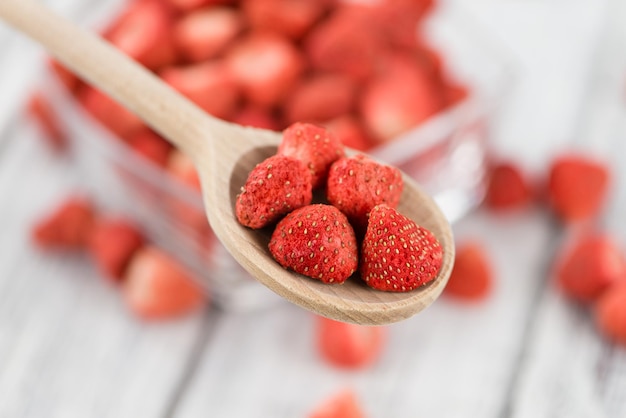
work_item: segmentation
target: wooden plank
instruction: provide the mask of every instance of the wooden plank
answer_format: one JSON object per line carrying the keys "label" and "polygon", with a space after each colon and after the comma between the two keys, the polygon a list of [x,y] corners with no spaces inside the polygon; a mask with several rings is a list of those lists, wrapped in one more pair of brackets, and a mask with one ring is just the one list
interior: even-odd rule
{"label": "wooden plank", "polygon": [[177,394],[177,387],[185,377],[196,345],[203,342],[210,327],[210,317],[201,312],[188,318],[170,323],[146,324],[134,318],[125,307],[117,290],[98,275],[88,261],[81,256],[46,254],[34,249],[29,240],[30,227],[40,215],[76,186],[77,180],[64,161],[49,155],[38,143],[31,126],[25,125],[11,139],[10,156],[0,166],[0,231],[0,328],[0,417],[161,417]]}

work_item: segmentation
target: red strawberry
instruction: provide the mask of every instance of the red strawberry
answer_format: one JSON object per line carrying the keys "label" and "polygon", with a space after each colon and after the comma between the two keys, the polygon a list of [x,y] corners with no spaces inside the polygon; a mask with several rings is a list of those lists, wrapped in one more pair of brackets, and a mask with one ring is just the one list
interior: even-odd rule
{"label": "red strawberry", "polygon": [[297,209],[290,213],[278,222],[270,240],[269,249],[275,260],[284,267],[311,278],[317,279],[325,283],[341,284],[356,271],[358,264],[358,250],[354,232],[347,219],[338,209],[330,205],[314,204]]}
{"label": "red strawberry", "polygon": [[295,123],[284,130],[282,140],[278,148],[278,154],[291,157],[300,161],[311,171],[313,189],[319,188],[325,184],[331,164],[345,155],[343,145],[338,138],[328,132],[325,128],[311,124],[305,123]]}
{"label": "red strawberry", "polygon": [[482,246],[476,242],[466,242],[456,246],[455,261],[454,266],[448,282],[444,290],[446,295],[459,299],[471,301],[483,300],[491,291],[493,279],[490,262]]}
{"label": "red strawberry", "polygon": [[485,202],[488,208],[495,210],[508,210],[522,207],[528,204],[531,199],[532,194],[530,185],[519,167],[511,162],[501,162],[493,166],[490,171]]}
{"label": "red strawberry", "polygon": [[240,13],[231,8],[225,7],[210,7],[190,13],[179,20],[173,28],[173,38],[178,48],[187,59],[193,62],[200,62],[214,57],[225,49],[235,38],[243,28],[243,21]]}
{"label": "red strawberry", "polygon": [[308,416],[308,418],[365,418],[365,414],[360,406],[354,393],[351,389],[344,389],[326,400],[312,411]]}
{"label": "red strawberry", "polygon": [[565,294],[580,302],[590,302],[597,298],[610,286],[617,282],[626,281],[626,261],[622,255],[620,249],[610,236],[600,233],[588,233],[579,237],[562,250],[556,262],[556,278],[558,284]]}
{"label": "red strawberry", "polygon": [[384,59],[384,69],[366,85],[361,97],[360,110],[364,123],[375,140],[383,142],[392,140],[414,128],[441,110],[443,105],[440,93],[426,71],[420,67],[414,57],[404,54],[387,54]]}
{"label": "red strawberry", "polygon": [[393,208],[397,207],[403,190],[403,181],[401,172],[396,168],[379,163],[364,155],[360,154],[355,156],[341,158],[331,165],[327,183],[327,198],[329,202],[340,209],[350,220],[358,232],[362,232],[367,225],[367,216],[371,209],[379,204],[385,204]]}
{"label": "red strawberry", "polygon": [[329,2],[325,0],[310,1],[312,0],[243,0],[241,6],[249,22],[254,29],[276,31],[283,35],[294,39],[298,39],[304,35],[325,12]]}
{"label": "red strawberry", "polygon": [[48,249],[81,249],[85,248],[92,230],[95,214],[92,204],[86,199],[82,197],[70,197],[65,201],[51,213],[37,223],[33,230],[33,239],[40,247]]}
{"label": "red strawberry", "polygon": [[141,130],[145,129],[145,126],[141,119],[109,97],[100,91],[88,86],[82,93],[80,97],[81,102],[87,111],[96,119],[115,134],[124,139],[128,139]]}
{"label": "red strawberry", "polygon": [[350,369],[361,369],[374,363],[380,356],[386,340],[385,327],[365,326],[341,322],[318,316],[316,320],[316,338],[318,351],[322,358],[333,366]]}
{"label": "red strawberry", "polygon": [[379,290],[395,292],[403,292],[412,290],[428,283],[436,277],[442,264],[443,250],[435,236],[428,230],[420,226],[394,209],[384,205],[377,205],[370,213],[367,230],[362,245],[361,276],[368,286]]}
{"label": "red strawberry", "polygon": [[272,106],[280,102],[287,94],[298,79],[303,69],[303,60],[298,49],[286,39],[271,33],[253,33],[233,46],[226,57],[227,63],[232,75],[242,88],[246,96],[252,103],[262,106]]}
{"label": "red strawberry", "polygon": [[354,117],[350,115],[345,115],[328,121],[323,124],[329,131],[339,138],[342,143],[347,147],[361,151],[365,151],[373,147],[374,143],[365,132],[360,122]]}
{"label": "red strawberry", "polygon": [[149,128],[132,136],[129,140],[130,147],[139,155],[146,158],[150,161],[161,167],[165,167],[172,149],[172,145]]}
{"label": "red strawberry", "polygon": [[106,277],[115,281],[121,280],[128,264],[135,252],[145,243],[142,234],[136,226],[128,221],[123,219],[101,219],[95,223],[89,242],[89,250],[99,269]]}
{"label": "red strawberry", "polygon": [[145,319],[165,319],[186,314],[199,308],[205,303],[206,296],[201,287],[194,281],[192,276],[176,261],[156,247],[146,246],[137,251],[130,261],[124,279],[122,292],[131,309],[139,316]]}
{"label": "red strawberry", "polygon": [[311,176],[310,172],[303,163],[292,158],[280,155],[275,155],[258,164],[249,174],[246,182],[236,200],[236,214],[238,221],[243,225],[255,229],[262,228],[275,222],[284,215],[299,207],[309,204],[312,199]]}
{"label": "red strawberry", "polygon": [[601,208],[606,198],[610,177],[609,168],[604,163],[582,155],[562,155],[553,160],[550,167],[548,185],[549,202],[555,212],[563,221],[568,222],[587,220],[595,216]]}
{"label": "red strawberry", "polygon": [[208,113],[219,118],[227,118],[233,113],[240,97],[240,93],[235,81],[222,61],[207,61],[207,62],[193,65],[168,68],[159,73],[163,80],[192,101]]}
{"label": "red strawberry", "polygon": [[173,23],[172,15],[168,7],[158,0],[140,0],[130,4],[128,9],[105,35],[110,42],[129,56],[150,69],[156,69],[173,64],[177,60],[176,51],[170,34]]}
{"label": "red strawberry", "polygon": [[380,52],[386,49],[378,32],[372,29],[371,20],[351,7],[339,6],[335,12],[327,19],[315,26],[311,32],[304,38],[304,48],[314,69],[325,71],[341,72],[356,80],[362,81],[368,78],[376,71],[380,58]]}
{"label": "red strawberry", "polygon": [[59,152],[64,151],[68,145],[67,139],[61,127],[54,111],[51,105],[45,97],[40,93],[34,93],[31,97],[28,103],[28,112],[37,122],[43,132],[43,137],[52,149]]}
{"label": "red strawberry", "polygon": [[293,123],[298,121],[305,122],[323,122],[348,113],[353,109],[356,95],[356,84],[349,77],[338,74],[315,74],[295,86],[284,104],[284,113],[288,122]]}
{"label": "red strawberry", "polygon": [[599,298],[594,307],[594,315],[596,324],[603,335],[623,346],[626,347],[626,282],[621,284],[612,286]]}

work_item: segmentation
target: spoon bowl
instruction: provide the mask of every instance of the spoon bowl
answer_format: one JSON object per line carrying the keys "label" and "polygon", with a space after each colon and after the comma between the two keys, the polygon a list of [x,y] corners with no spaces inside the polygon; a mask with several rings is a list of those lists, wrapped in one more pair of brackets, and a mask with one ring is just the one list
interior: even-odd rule
{"label": "spoon bowl", "polygon": [[102,90],[142,118],[150,126],[192,158],[201,180],[203,200],[211,228],[232,256],[257,280],[282,297],[302,307],[332,319],[366,325],[382,325],[403,320],[419,312],[434,302],[444,288],[450,274],[454,257],[454,246],[450,224],[431,197],[425,193],[407,176],[403,174],[405,185],[398,211],[432,232],[443,246],[443,262],[438,276],[429,284],[409,292],[397,293],[377,291],[352,278],[341,285],[328,285],[286,270],[274,261],[268,249],[270,233],[247,228],[239,224],[234,214],[235,200],[251,169],[257,164],[274,153],[281,139],[280,133],[232,124],[210,116],[172,89],[151,73],[96,36],[81,29],[54,14],[33,0],[0,0],[0,18],[43,45],[50,53],[90,83]]}

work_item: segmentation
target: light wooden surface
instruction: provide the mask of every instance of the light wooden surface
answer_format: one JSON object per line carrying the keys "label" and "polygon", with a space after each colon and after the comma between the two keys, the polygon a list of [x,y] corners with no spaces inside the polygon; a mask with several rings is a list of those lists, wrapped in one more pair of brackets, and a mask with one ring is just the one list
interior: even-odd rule
{"label": "light wooden surface", "polygon": [[[626,352],[600,339],[587,312],[570,304],[551,286],[549,261],[565,234],[540,208],[495,218],[479,210],[454,226],[456,239],[479,238],[491,253],[498,282],[488,302],[473,307],[442,299],[420,315],[389,327],[390,342],[380,361],[371,369],[355,372],[333,370],[315,355],[311,315],[287,303],[255,313],[225,313],[209,309],[186,319],[164,324],[143,324],[128,314],[115,291],[105,283],[84,259],[45,255],[32,248],[27,237],[33,220],[78,183],[66,161],[51,156],[39,145],[38,131],[17,111],[37,74],[40,52],[26,41],[9,39],[5,28],[0,28],[0,417],[301,417],[322,399],[344,386],[353,387],[370,417],[619,418],[626,417]],[[517,64],[517,83],[496,124],[494,149],[501,155],[519,158],[530,171],[539,175],[552,154],[571,145],[611,160],[616,172],[615,192],[601,222],[626,246],[626,168],[620,160],[626,151],[623,84],[626,66],[626,7],[621,0],[549,0],[543,1],[455,0],[473,13],[480,24],[500,40]],[[79,17],[85,0],[47,0],[66,15]]]}

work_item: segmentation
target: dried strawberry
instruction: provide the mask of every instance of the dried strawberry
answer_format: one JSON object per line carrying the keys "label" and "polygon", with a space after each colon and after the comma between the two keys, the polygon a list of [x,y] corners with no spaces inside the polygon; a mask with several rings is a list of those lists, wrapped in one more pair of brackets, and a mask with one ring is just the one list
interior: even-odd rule
{"label": "dried strawberry", "polygon": [[493,279],[491,267],[489,259],[482,245],[474,241],[469,241],[457,245],[456,249],[454,266],[447,284],[444,290],[444,294],[458,299],[472,301],[482,300],[490,293],[493,283]]}
{"label": "dried strawberry", "polygon": [[158,0],[140,0],[132,3],[126,11],[105,35],[110,42],[123,52],[148,68],[154,70],[173,64],[177,59],[177,54],[171,36],[171,29],[173,25],[173,17],[168,7]]}
{"label": "dried strawberry", "polygon": [[339,139],[322,127],[307,123],[295,123],[284,130],[281,143],[278,148],[278,154],[291,157],[300,161],[311,171],[313,189],[319,188],[325,184],[331,164],[345,155],[343,145]]}
{"label": "dried strawberry", "polygon": [[170,5],[183,12],[189,12],[205,6],[221,5],[225,5],[235,3],[237,0],[162,0],[165,2],[170,4]]}
{"label": "dried strawberry", "polygon": [[367,230],[362,244],[361,265],[360,270],[361,276],[368,286],[379,290],[395,292],[403,292],[412,290],[428,283],[436,277],[442,264],[443,250],[435,236],[428,230],[420,226],[394,209],[384,205],[378,205],[370,212]]}
{"label": "dried strawberry", "polygon": [[93,227],[93,223],[95,218],[95,211],[90,201],[83,197],[77,196],[71,196],[49,214],[38,222],[33,229],[33,239],[40,247],[48,249],[84,249],[86,246]]}
{"label": "dried strawberry", "polygon": [[353,369],[362,369],[374,363],[380,356],[386,341],[386,329],[383,327],[365,326],[341,322],[318,316],[316,316],[316,340],[319,353],[323,359],[335,367]]}
{"label": "dried strawberry", "polygon": [[275,155],[258,164],[249,174],[246,182],[236,200],[236,214],[238,221],[243,225],[255,229],[261,228],[276,222],[284,215],[299,207],[309,204],[312,200],[311,173],[302,162],[292,158],[280,155]]}
{"label": "dried strawberry", "polygon": [[174,42],[183,55],[192,62],[200,62],[214,57],[225,49],[235,38],[243,28],[242,16],[234,9],[226,7],[208,7],[191,13],[181,18],[175,25],[173,29]]}
{"label": "dried strawberry", "polygon": [[140,230],[132,223],[125,219],[111,218],[106,218],[96,221],[89,242],[89,250],[91,255],[99,269],[106,277],[115,281],[121,280],[128,264],[134,254],[144,243],[144,239]]}
{"label": "dried strawberry", "polygon": [[586,233],[578,237],[574,242],[570,243],[563,249],[557,258],[556,265],[556,278],[558,284],[565,294],[580,302],[590,302],[597,298],[610,286],[617,282],[626,281],[626,261],[622,255],[620,249],[611,237],[603,233]]}
{"label": "dried strawberry", "polygon": [[357,85],[349,77],[339,74],[316,74],[302,81],[292,89],[284,104],[284,113],[288,123],[303,122],[323,122],[351,112],[355,103]]}
{"label": "dried strawberry", "polygon": [[142,318],[151,320],[160,319],[166,319],[189,313],[203,306],[206,300],[205,292],[194,280],[192,275],[188,272],[175,260],[159,249],[153,246],[145,246],[135,253],[129,264],[124,277],[122,291],[124,296],[132,311]]}
{"label": "dried strawberry", "polygon": [[558,217],[567,222],[589,220],[598,213],[605,201],[610,179],[610,170],[604,162],[585,156],[572,154],[559,156],[552,161],[549,172],[548,187],[549,202]]}
{"label": "dried strawberry", "polygon": [[252,27],[256,30],[264,30],[275,31],[283,35],[297,40],[304,35],[325,12],[329,2],[326,0],[319,0],[315,1],[307,0],[243,0],[241,7]]}
{"label": "dried strawberry", "polygon": [[362,232],[366,227],[368,214],[373,207],[379,204],[385,204],[393,208],[397,207],[403,190],[403,181],[401,172],[396,168],[376,162],[365,155],[360,154],[355,156],[341,158],[332,165],[329,172],[327,184],[327,198],[329,202],[341,210],[348,218],[358,232]]}
{"label": "dried strawberry", "polygon": [[214,60],[198,64],[166,68],[159,73],[163,80],[192,101],[208,113],[219,118],[226,118],[232,115],[237,105],[241,95],[236,83],[224,63],[218,60]]}
{"label": "dried strawberry", "polygon": [[340,72],[347,75],[355,80],[363,81],[370,77],[377,70],[377,66],[380,60],[381,51],[385,51],[385,46],[378,32],[373,29],[371,20],[365,15],[357,11],[353,7],[338,6],[335,12],[327,19],[315,26],[311,32],[304,38],[304,49],[314,69],[324,71]]}
{"label": "dried strawberry", "polygon": [[443,102],[440,93],[426,71],[416,62],[414,57],[406,54],[386,54],[384,61],[384,69],[374,78],[368,82],[362,94],[359,107],[364,123],[375,140],[385,142],[392,140],[414,128],[438,112],[443,108]]}
{"label": "dried strawberry", "polygon": [[626,347],[626,283],[622,283],[610,287],[597,301],[594,307],[594,315],[596,324],[601,333],[611,340],[625,347]]}
{"label": "dried strawberry", "polygon": [[55,59],[50,59],[48,63],[50,68],[60,81],[65,87],[69,92],[74,93],[78,92],[82,84],[81,80],[72,72],[65,66]]}
{"label": "dried strawberry", "polygon": [[514,162],[501,162],[493,165],[490,170],[485,201],[487,207],[494,210],[509,210],[522,207],[528,204],[532,196],[532,191],[529,183],[521,169]]}
{"label": "dried strawberry", "polygon": [[244,92],[245,96],[253,103],[262,106],[273,106],[280,102],[287,94],[298,79],[303,70],[303,59],[298,49],[286,39],[271,33],[254,33],[236,43],[229,51],[226,58],[229,70]]}
{"label": "dried strawberry", "polygon": [[337,208],[329,205],[313,204],[295,210],[287,215],[277,224],[270,241],[269,246],[270,251],[275,260],[284,267],[311,278],[317,279],[325,283],[341,284],[356,271],[358,264],[358,250],[354,232],[347,219]]}

